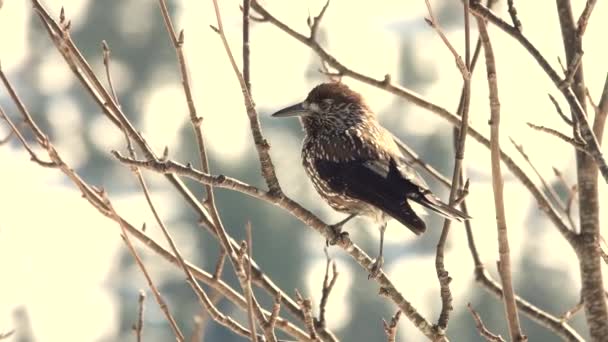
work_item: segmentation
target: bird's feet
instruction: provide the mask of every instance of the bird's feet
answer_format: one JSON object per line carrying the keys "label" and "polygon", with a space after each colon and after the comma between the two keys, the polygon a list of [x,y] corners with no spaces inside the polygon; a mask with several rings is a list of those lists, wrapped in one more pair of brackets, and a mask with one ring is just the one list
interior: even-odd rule
{"label": "bird's feet", "polygon": [[368,276],[368,279],[374,279],[379,275],[382,270],[383,262],[383,258],[382,256],[378,256],[373,263],[370,268],[370,272]]}
{"label": "bird's feet", "polygon": [[333,238],[331,239],[326,239],[326,246],[335,245],[341,242],[345,239],[349,237],[349,233],[345,231],[342,231],[342,227],[343,225],[344,224],[341,223],[332,225],[329,226],[333,233]]}

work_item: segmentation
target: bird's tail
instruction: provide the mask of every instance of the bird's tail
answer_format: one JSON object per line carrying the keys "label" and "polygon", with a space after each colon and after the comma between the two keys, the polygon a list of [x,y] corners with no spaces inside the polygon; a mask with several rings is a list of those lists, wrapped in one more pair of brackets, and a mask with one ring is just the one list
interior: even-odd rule
{"label": "bird's tail", "polygon": [[460,221],[467,220],[471,219],[471,216],[468,215],[459,210],[454,208],[443,202],[438,198],[429,192],[423,195],[417,202],[423,206],[442,216],[447,219]]}

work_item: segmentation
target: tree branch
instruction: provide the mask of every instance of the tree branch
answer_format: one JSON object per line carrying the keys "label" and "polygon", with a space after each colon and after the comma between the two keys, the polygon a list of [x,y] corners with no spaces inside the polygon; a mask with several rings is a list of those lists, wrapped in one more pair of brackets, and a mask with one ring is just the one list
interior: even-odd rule
{"label": "tree branch", "polygon": [[490,22],[518,41],[529,53],[537,62],[553,82],[556,87],[560,90],[570,106],[575,119],[580,124],[581,135],[588,147],[592,156],[604,179],[608,184],[608,165],[602,153],[597,139],[590,126],[584,109],[571,88],[563,86],[563,81],[542,55],[530,41],[519,31],[498,17],[490,10],[478,2],[471,2],[471,12],[475,15]]}
{"label": "tree branch", "polygon": [[485,54],[487,75],[490,97],[490,106],[491,116],[489,121],[491,133],[491,160],[492,178],[498,235],[499,249],[499,255],[498,268],[503,287],[503,297],[510,336],[512,341],[527,341],[527,337],[522,334],[515,300],[515,296],[512,281],[512,277],[506,217],[504,205],[503,189],[504,185],[501,171],[499,137],[500,109],[495,61],[491,43],[487,31],[486,24],[483,19],[478,19],[477,24]]}

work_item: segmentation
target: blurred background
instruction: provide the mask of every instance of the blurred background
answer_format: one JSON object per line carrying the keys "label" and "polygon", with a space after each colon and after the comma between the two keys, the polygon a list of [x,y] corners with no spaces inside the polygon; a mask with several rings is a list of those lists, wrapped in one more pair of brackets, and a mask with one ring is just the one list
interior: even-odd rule
{"label": "blurred background", "polygon": [[[120,228],[91,207],[62,173],[33,164],[16,139],[0,147],[0,270],[3,279],[0,294],[0,332],[17,330],[7,341],[132,341],[139,289],[147,293],[143,340],[147,342],[175,340],[136,265],[120,239]],[[0,62],[35,118],[69,164],[91,183],[105,188],[118,211],[136,225],[148,222],[148,233],[165,244],[131,172],[111,158],[110,149],[125,150],[124,135],[114,128],[79,84],[47,36],[29,1],[5,1],[0,10]],[[180,81],[178,65],[156,1],[132,0],[47,0],[43,2],[56,17],[64,5],[76,44],[103,80],[101,40],[111,47],[114,84],[124,111],[158,153],[167,145],[172,159],[197,165],[197,152]],[[387,72],[398,83],[455,112],[463,82],[450,53],[433,30],[423,20],[427,13],[424,1],[385,1],[373,3],[333,0],[319,30],[323,46],[347,67],[381,80]],[[208,27],[216,24],[211,1],[168,1],[176,28],[185,30],[185,47],[197,108],[204,119],[203,128],[209,151],[212,171],[264,187],[245,112],[241,92],[218,35]],[[268,23],[251,23],[252,92],[283,190],[329,223],[344,218],[321,202],[300,166],[301,129],[297,120],[271,119],[268,114],[303,99],[311,88],[326,79],[320,72],[320,59],[309,49]],[[497,61],[503,147],[537,180],[509,142],[509,136],[522,145],[543,176],[565,197],[567,191],[553,174],[552,166],[562,171],[569,183],[576,180],[572,148],[554,138],[527,128],[527,121],[570,133],[569,127],[559,118],[546,93],[553,93],[564,109],[568,108],[549,79],[518,44],[498,30],[490,28]],[[325,267],[324,238],[278,208],[227,190],[216,190],[220,213],[230,234],[238,240],[245,238],[245,224],[250,221],[253,228],[253,254],[259,265],[285,291],[293,296],[296,288],[318,307]],[[505,195],[516,292],[556,316],[578,303],[579,284],[577,258],[519,182],[505,168]],[[329,255],[336,260],[340,275],[328,303],[328,326],[344,341],[384,341],[382,318],[390,319],[396,308],[377,295],[378,285],[339,248],[329,248]],[[433,258],[442,223],[436,216],[427,216],[428,232],[418,239],[396,222],[389,223],[385,248],[385,270],[408,300],[430,321],[436,321],[441,306]],[[436,116],[387,93],[349,79],[343,81],[363,94],[381,122],[445,175],[451,176],[453,164],[452,127]],[[465,305],[471,302],[491,330],[507,336],[502,303],[475,283],[463,225],[454,223],[446,253],[446,266],[453,279],[454,310],[448,332],[452,341],[481,341]],[[186,258],[211,271],[219,252],[216,240],[197,226],[197,217],[161,176],[145,172],[157,206]],[[486,268],[496,277],[497,244],[488,150],[469,138],[466,151],[466,171],[472,183],[468,200],[476,241]],[[187,337],[192,333],[193,317],[202,311],[180,271],[139,245],[144,261]],[[545,1],[516,2],[525,33],[557,70],[563,51],[555,4]],[[608,4],[598,1],[584,40],[586,83],[597,101],[606,75],[605,33],[608,29]],[[267,0],[262,3],[274,15],[307,36],[306,18],[317,14],[325,2],[314,0],[283,1]],[[460,1],[433,1],[435,14],[455,48],[464,56],[462,10]],[[483,58],[472,82],[471,125],[488,134],[489,105]],[[226,33],[237,60],[241,61],[241,14],[238,0],[220,1]],[[352,239],[371,255],[376,253],[379,234],[373,223],[360,218],[346,225]],[[243,339],[210,320],[204,330],[204,341],[239,341]],[[558,338],[522,315],[523,327],[531,341],[554,341]],[[425,341],[424,337],[402,316],[398,336],[399,341]],[[2,89],[0,103],[15,121],[19,113]],[[226,301],[219,301],[219,309],[244,321],[245,316]],[[422,173],[434,190],[447,199],[447,190]],[[573,320],[573,325],[586,337],[581,312]],[[495,10],[507,20],[506,2],[500,1]],[[606,184],[600,182],[601,205],[607,205]],[[586,1],[576,0],[572,4],[577,18]],[[239,288],[232,271],[225,271],[226,281]],[[204,191],[199,184],[187,183],[199,197]],[[0,136],[8,135],[8,126],[0,123]],[[259,292],[262,303],[269,307],[271,300]],[[602,222],[608,221],[605,209]]]}

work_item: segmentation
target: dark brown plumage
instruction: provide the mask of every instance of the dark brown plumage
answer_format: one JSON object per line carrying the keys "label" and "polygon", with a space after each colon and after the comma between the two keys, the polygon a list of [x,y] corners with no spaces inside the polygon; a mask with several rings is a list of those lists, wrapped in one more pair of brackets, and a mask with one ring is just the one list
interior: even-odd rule
{"label": "dark brown plumage", "polygon": [[303,165],[315,188],[331,207],[338,211],[350,214],[347,218],[334,226],[339,229],[346,222],[356,215],[368,216],[380,223],[381,240],[379,254],[370,272],[370,277],[377,276],[383,263],[382,255],[384,232],[387,220],[393,217],[417,235],[422,234],[426,228],[425,224],[411,207],[410,200],[450,219],[462,220],[470,217],[440,201],[429,189],[426,183],[406,161],[395,142],[391,133],[380,125],[360,94],[352,90],[342,83],[323,83],[311,90],[305,101],[275,113],[273,117],[299,116],[305,132],[305,136],[302,148]]}

